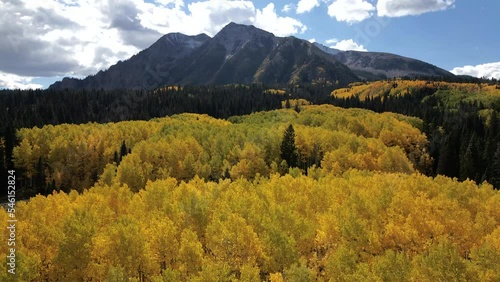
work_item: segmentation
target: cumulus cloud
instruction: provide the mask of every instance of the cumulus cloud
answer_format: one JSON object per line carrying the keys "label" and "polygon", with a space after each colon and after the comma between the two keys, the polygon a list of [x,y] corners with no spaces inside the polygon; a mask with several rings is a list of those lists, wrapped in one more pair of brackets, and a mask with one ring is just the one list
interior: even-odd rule
{"label": "cumulus cloud", "polygon": [[309,12],[314,8],[320,5],[318,0],[299,0],[296,11],[297,14],[301,14],[304,13]]}
{"label": "cumulus cloud", "polygon": [[360,22],[372,16],[375,9],[373,5],[366,1],[362,0],[335,0],[332,4],[328,6],[328,15],[331,17],[335,17],[337,21],[343,21],[351,24],[353,23]]}
{"label": "cumulus cloud", "polygon": [[364,46],[357,43],[354,40],[350,39],[346,39],[348,40],[335,41],[331,40],[327,40],[327,44],[335,43],[335,45],[331,45],[330,48],[332,48],[344,51],[350,51],[348,50],[357,51],[361,51],[365,52],[368,51]]}
{"label": "cumulus cloud", "polygon": [[340,41],[336,38],[331,38],[333,39],[329,39],[324,42],[327,44],[334,44]]}
{"label": "cumulus cloud", "polygon": [[481,65],[472,66],[470,65],[461,67],[457,67],[449,71],[456,75],[468,75],[481,78],[483,77],[500,79],[500,62],[493,62],[495,63],[479,64]]}
{"label": "cumulus cloud", "polygon": [[288,3],[290,4],[285,4],[282,9],[281,11],[285,13],[288,13],[294,9],[295,5],[292,3]]}
{"label": "cumulus cloud", "polygon": [[0,18],[0,37],[4,39],[0,41],[0,72],[26,78],[27,79],[8,79],[17,83],[30,83],[30,77],[85,76],[106,68],[120,60],[126,59],[155,42],[163,33],[178,32],[193,35],[203,33],[212,36],[231,21],[244,24],[251,24],[280,36],[285,36],[303,32],[308,28],[295,18],[279,16],[272,2],[262,9],[257,9],[251,1],[241,0],[201,0],[185,5],[183,0],[105,0],[97,1],[51,0],[37,1],[29,0],[1,1],[2,16]]}
{"label": "cumulus cloud", "polygon": [[257,10],[256,13],[254,25],[265,30],[273,33],[278,36],[285,36],[300,33],[304,33],[307,29],[307,27],[299,21],[290,17],[281,17],[277,15],[273,3],[271,3],[261,10]]}
{"label": "cumulus cloud", "polygon": [[417,1],[413,0],[378,0],[377,7],[377,11],[379,16],[395,17],[399,17],[413,15],[419,15],[424,13],[444,10],[454,6],[455,0],[421,0]]}
{"label": "cumulus cloud", "polygon": [[[375,8],[373,4],[374,0],[334,0],[328,7],[328,15],[335,18],[337,21],[344,22],[351,24],[360,22],[373,16],[376,10],[378,16],[383,17],[397,17],[419,15],[424,13],[440,11],[454,7],[455,4],[455,0],[378,0]],[[298,3],[304,2],[304,12],[309,11],[314,7],[307,6],[306,3],[315,2],[319,2],[316,0],[310,1],[302,0]],[[299,7],[297,7],[297,13],[299,13]]]}
{"label": "cumulus cloud", "polygon": [[19,2],[13,1],[1,3],[2,11],[2,15],[0,18],[0,36],[3,40],[0,41],[0,71],[21,75],[36,76],[44,73],[47,67],[49,75],[56,73],[68,71],[78,66],[78,62],[70,57],[65,51],[63,46],[52,44],[40,38],[40,34],[47,33],[47,29],[59,29],[65,25],[75,29],[75,24],[71,21],[54,13],[50,10],[39,7],[28,8],[22,7],[18,7]]}
{"label": "cumulus cloud", "polygon": [[[141,12],[136,4],[131,1],[121,1],[109,0],[105,7],[106,14],[110,15],[109,24],[109,28],[116,29],[119,33],[120,38],[124,44],[134,46],[140,49],[146,48],[153,42],[163,35],[156,30],[155,30],[142,26],[139,16]],[[162,5],[174,4],[174,1],[162,1]]]}
{"label": "cumulus cloud", "polygon": [[184,5],[183,0],[156,0],[153,2],[160,4],[164,6],[172,6],[183,7]]}
{"label": "cumulus cloud", "polygon": [[42,88],[42,85],[38,84],[32,83],[33,78],[31,77],[23,77],[11,74],[0,72],[0,89],[37,89]]}

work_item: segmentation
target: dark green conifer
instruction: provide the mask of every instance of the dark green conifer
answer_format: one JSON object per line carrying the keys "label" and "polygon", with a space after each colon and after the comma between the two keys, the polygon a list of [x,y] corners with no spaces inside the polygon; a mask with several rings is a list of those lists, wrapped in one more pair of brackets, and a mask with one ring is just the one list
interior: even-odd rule
{"label": "dark green conifer", "polygon": [[298,158],[297,149],[295,143],[295,134],[293,126],[290,124],[288,128],[285,131],[283,136],[283,140],[280,147],[281,151],[281,158],[286,161],[289,167],[295,167],[297,166]]}

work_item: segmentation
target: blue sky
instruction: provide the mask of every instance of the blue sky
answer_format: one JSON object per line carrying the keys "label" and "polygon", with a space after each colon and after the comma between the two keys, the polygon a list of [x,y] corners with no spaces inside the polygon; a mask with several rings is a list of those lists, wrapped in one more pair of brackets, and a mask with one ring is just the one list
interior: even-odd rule
{"label": "blue sky", "polygon": [[498,34],[500,1],[494,0],[282,0],[251,1],[211,0],[184,1],[180,0],[42,0],[24,0],[10,1],[0,1],[0,36],[5,39],[0,44],[0,88],[45,88],[65,76],[82,77],[93,74],[133,55],[152,44],[165,33],[180,32],[191,35],[205,33],[213,37],[223,26],[232,21],[244,24],[251,24],[280,36],[292,36],[321,43],[337,49],[388,52],[422,60],[459,74],[500,78],[500,38]]}

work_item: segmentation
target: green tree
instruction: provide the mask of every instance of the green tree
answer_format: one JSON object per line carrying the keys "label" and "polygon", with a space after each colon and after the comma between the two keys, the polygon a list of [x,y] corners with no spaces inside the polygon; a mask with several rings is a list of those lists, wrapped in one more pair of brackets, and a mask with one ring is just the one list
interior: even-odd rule
{"label": "green tree", "polygon": [[497,143],[497,148],[495,153],[493,156],[492,169],[491,174],[491,178],[490,182],[496,189],[500,189],[500,142]]}
{"label": "green tree", "polygon": [[295,143],[295,132],[293,126],[292,127],[291,123],[285,131],[283,136],[283,140],[280,147],[281,151],[281,158],[286,161],[289,167],[296,167],[297,165],[298,158],[297,149]]}
{"label": "green tree", "polygon": [[127,147],[125,141],[123,140],[121,145],[120,148],[120,160],[122,160],[124,156],[126,156],[128,153]]}

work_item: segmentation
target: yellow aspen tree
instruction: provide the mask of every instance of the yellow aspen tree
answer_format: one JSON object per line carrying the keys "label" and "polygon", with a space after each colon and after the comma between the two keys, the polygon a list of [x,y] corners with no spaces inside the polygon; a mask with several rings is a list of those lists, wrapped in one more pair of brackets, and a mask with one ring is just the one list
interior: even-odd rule
{"label": "yellow aspen tree", "polygon": [[108,275],[108,272],[111,267],[118,267],[123,268],[123,272],[126,278],[136,278],[142,281],[146,277],[152,276],[153,272],[151,262],[149,246],[146,245],[146,237],[138,222],[128,216],[122,216],[115,222],[99,232],[94,238],[93,244],[92,259],[94,264],[88,270],[93,273],[91,279],[101,280]]}
{"label": "yellow aspen tree", "polygon": [[224,213],[215,216],[207,227],[206,238],[207,236],[207,247],[211,252],[215,260],[226,262],[234,269],[239,269],[242,265],[247,264],[253,265],[263,256],[261,243],[256,233],[254,232],[252,227],[248,225],[245,219],[238,215],[233,213]]}
{"label": "yellow aspen tree", "polygon": [[[156,263],[161,272],[167,269],[174,269],[177,264],[177,259],[179,255],[179,249],[178,230],[172,221],[167,218],[162,218],[158,217],[148,221],[143,228],[145,229],[145,235],[150,247],[150,253],[148,254]],[[147,215],[151,217],[151,214]]]}
{"label": "yellow aspen tree", "polygon": [[457,248],[452,243],[445,239],[440,242],[430,247],[429,250],[417,256],[413,259],[412,280],[425,281],[477,281],[471,272],[468,271],[465,261],[459,254]]}
{"label": "yellow aspen tree", "polygon": [[20,144],[13,149],[13,153],[14,163],[16,167],[24,168],[26,171],[26,175],[28,178],[32,178],[35,172],[35,161],[36,155],[34,151],[34,146],[30,143],[28,139],[24,138]]}
{"label": "yellow aspen tree", "polygon": [[55,262],[57,265],[57,280],[76,281],[85,278],[88,273],[88,269],[87,268],[91,261],[92,243],[92,239],[97,230],[95,224],[94,215],[87,210],[79,208],[81,209],[75,209],[72,215],[67,218],[63,227],[64,239],[59,242],[58,253]]}
{"label": "yellow aspen tree", "polygon": [[145,185],[150,175],[153,168],[151,164],[146,162],[142,162],[140,158],[137,154],[133,153],[128,155],[123,159],[118,168],[116,176],[119,183],[127,184],[132,191],[136,192],[145,187]]}
{"label": "yellow aspen tree", "polygon": [[199,242],[198,237],[195,232],[189,229],[184,229],[181,234],[179,253],[178,259],[179,261],[179,270],[183,277],[187,278],[197,274],[202,269],[204,253],[202,244]]}
{"label": "yellow aspen tree", "polygon": [[412,267],[410,258],[406,253],[398,252],[389,249],[383,255],[375,257],[373,264],[373,268],[374,274],[378,276],[382,281],[394,282],[405,281],[410,281],[411,275],[411,271]]}
{"label": "yellow aspen tree", "polygon": [[246,142],[244,146],[239,155],[240,160],[237,165],[232,168],[230,174],[232,179],[236,179],[240,177],[243,177],[247,179],[254,179],[257,175],[266,176],[269,171],[267,166],[264,160],[264,156],[262,150],[254,144]]}

